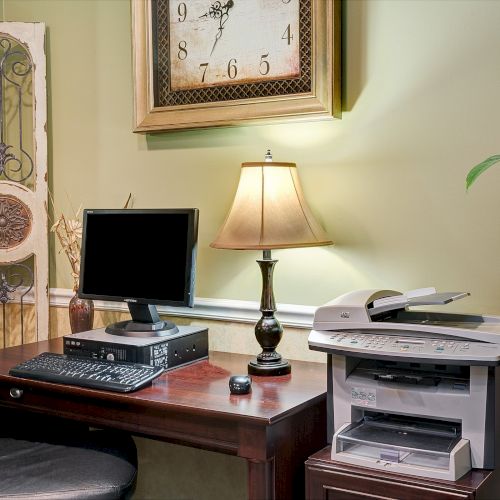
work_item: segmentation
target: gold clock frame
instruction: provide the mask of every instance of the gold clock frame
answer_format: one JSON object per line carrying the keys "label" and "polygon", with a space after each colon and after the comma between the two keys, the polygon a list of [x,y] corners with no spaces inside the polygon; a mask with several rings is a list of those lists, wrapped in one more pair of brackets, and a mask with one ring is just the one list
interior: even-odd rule
{"label": "gold clock frame", "polygon": [[153,15],[152,0],[132,0],[132,30],[134,93],[134,132],[149,133],[170,130],[271,122],[306,121],[341,117],[341,67],[340,63],[341,51],[341,0],[311,0],[311,91],[302,93],[235,99],[212,102],[198,102],[187,104],[164,106],[155,106],[153,27],[152,21]]}

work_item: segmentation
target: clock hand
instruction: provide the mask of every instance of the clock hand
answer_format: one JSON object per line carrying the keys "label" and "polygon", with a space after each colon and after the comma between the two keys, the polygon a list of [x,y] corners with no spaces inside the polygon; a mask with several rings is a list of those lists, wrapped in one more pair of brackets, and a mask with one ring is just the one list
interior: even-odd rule
{"label": "clock hand", "polygon": [[201,16],[200,17],[208,17],[219,20],[219,25],[218,29],[212,49],[210,54],[211,56],[216,46],[219,39],[221,38],[225,23],[227,22],[229,15],[229,11],[234,5],[234,0],[228,0],[224,5],[218,0],[210,6],[209,11]]}

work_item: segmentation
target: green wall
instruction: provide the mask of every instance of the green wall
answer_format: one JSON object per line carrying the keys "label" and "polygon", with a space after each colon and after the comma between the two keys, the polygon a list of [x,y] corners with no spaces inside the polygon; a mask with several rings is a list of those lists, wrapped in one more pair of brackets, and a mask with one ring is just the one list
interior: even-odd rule
{"label": "green wall", "polygon": [[[278,302],[316,305],[357,287],[404,289],[433,285],[442,290],[468,290],[474,295],[460,306],[467,310],[500,314],[500,168],[490,171],[466,194],[463,186],[466,173],[477,162],[500,151],[500,58],[500,1],[347,0],[344,4],[344,30],[343,119],[339,121],[172,132],[153,136],[132,134],[131,28],[129,0],[3,0],[4,20],[47,22],[50,182],[58,210],[68,211],[70,207],[120,207],[132,191],[135,207],[197,206],[200,210],[200,240],[198,262],[197,297],[258,300],[260,292],[260,274],[254,261],[259,253],[215,250],[208,247],[229,208],[237,184],[241,162],[260,160],[269,146],[278,161],[296,161],[309,204],[336,243],[334,247],[275,251],[280,262],[274,275]],[[238,490],[203,475],[202,453],[189,449],[179,462],[171,447],[141,446],[143,461],[154,457],[158,473],[153,474],[156,492],[175,485],[175,478],[198,467],[199,475],[192,476],[191,491],[170,490],[175,498],[199,497],[199,490],[207,492],[204,498],[239,497]],[[66,259],[52,248],[51,287],[72,287]],[[225,463],[214,454],[204,473],[215,467],[224,469]],[[244,464],[234,462],[235,476],[244,482]]]}
{"label": "green wall", "polygon": [[[70,203],[87,207],[120,207],[132,191],[135,207],[197,206],[201,211],[197,296],[251,300],[258,300],[261,276],[254,262],[259,253],[215,250],[208,247],[229,208],[237,184],[241,162],[261,159],[267,147],[271,147],[276,160],[297,162],[306,196],[312,208],[336,243],[334,247],[275,251],[280,262],[276,271],[276,294],[278,302],[316,305],[357,287],[411,288],[434,285],[441,289],[468,290],[474,294],[463,307],[500,314],[500,267],[497,263],[500,247],[498,182],[500,169],[489,172],[466,196],[463,181],[469,168],[487,156],[499,152],[499,91],[500,1],[348,1],[344,3],[344,113],[341,121],[244,127],[176,132],[150,136],[132,134],[132,96],[130,2],[126,0],[4,0],[4,19],[47,22],[50,172],[57,209],[68,211]],[[65,257],[52,252],[51,287],[71,287],[71,282]]]}

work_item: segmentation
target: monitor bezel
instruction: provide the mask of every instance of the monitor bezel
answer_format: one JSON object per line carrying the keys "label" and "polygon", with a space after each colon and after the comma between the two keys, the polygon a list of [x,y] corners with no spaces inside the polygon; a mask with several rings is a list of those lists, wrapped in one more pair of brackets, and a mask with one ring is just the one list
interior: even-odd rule
{"label": "monitor bezel", "polygon": [[[80,273],[78,296],[87,299],[129,303],[159,305],[179,307],[193,307],[194,299],[194,290],[196,271],[196,261],[199,211],[195,208],[171,208],[167,209],[85,209],[83,212],[83,226],[81,250]],[[186,252],[186,265],[184,281],[184,297],[183,301],[167,300],[141,297],[115,296],[100,294],[84,293],[85,265],[86,265],[85,254],[87,244],[86,231],[87,221],[88,215],[115,215],[113,214],[136,215],[159,214],[184,214],[188,215],[188,228]]]}

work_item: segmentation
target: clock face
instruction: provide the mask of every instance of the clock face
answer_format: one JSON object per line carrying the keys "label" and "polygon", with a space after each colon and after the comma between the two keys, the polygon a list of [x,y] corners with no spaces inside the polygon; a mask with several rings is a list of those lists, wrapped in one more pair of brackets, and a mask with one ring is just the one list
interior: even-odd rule
{"label": "clock face", "polygon": [[169,7],[170,86],[173,91],[243,83],[261,82],[268,80],[287,79],[300,77],[299,27],[299,0],[170,0]]}

